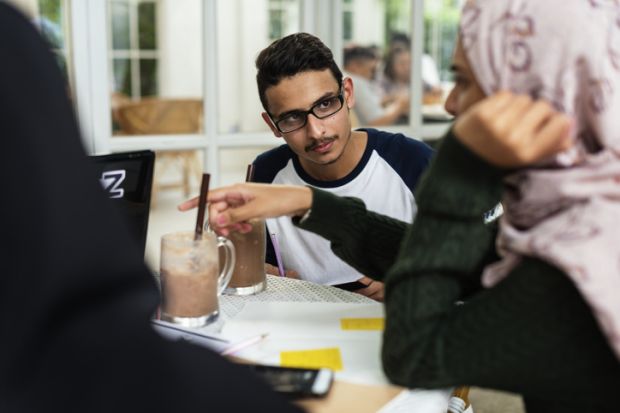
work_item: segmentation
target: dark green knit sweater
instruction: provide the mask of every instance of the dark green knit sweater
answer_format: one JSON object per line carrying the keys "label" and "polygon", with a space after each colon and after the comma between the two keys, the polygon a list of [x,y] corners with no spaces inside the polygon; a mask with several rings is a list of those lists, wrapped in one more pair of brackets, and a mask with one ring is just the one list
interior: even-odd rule
{"label": "dark green knit sweater", "polygon": [[[364,274],[386,283],[386,325],[382,355],[385,372],[394,383],[411,387],[439,387],[461,385],[471,385],[523,393],[528,412],[620,412],[620,401],[613,401],[620,389],[620,362],[614,357],[587,306],[569,279],[558,269],[536,259],[525,259],[507,278],[492,289],[482,290],[479,281],[482,268],[495,257],[494,244],[496,230],[493,225],[484,225],[481,217],[500,200],[502,172],[479,159],[449,133],[415,194],[419,209],[414,223],[410,225],[367,211],[360,199],[342,198],[314,189],[311,215],[298,226],[328,238],[335,253]],[[462,305],[454,305],[459,299],[467,302]]]}

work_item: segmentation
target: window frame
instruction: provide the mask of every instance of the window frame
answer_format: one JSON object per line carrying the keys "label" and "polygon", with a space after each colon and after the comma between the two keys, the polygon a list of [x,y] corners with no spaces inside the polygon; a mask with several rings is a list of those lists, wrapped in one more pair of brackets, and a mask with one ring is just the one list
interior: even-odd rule
{"label": "window frame", "polygon": [[[220,173],[220,151],[234,148],[272,147],[279,143],[270,132],[234,133],[219,131],[217,123],[217,93],[224,92],[218,86],[217,49],[217,14],[218,0],[203,0],[203,63],[204,129],[202,133],[194,135],[160,135],[133,137],[113,136],[110,118],[110,59],[108,55],[111,39],[108,28],[109,18],[106,0],[74,0],[69,2],[71,23],[71,44],[73,48],[72,64],[78,113],[87,151],[91,154],[146,149],[163,150],[197,149],[206,151],[203,168],[211,173],[213,186],[222,185]],[[318,36],[334,51],[343,51],[342,21],[343,17],[343,0],[300,0],[299,28]],[[388,131],[401,132],[418,139],[440,137],[447,129],[450,124],[422,124],[421,105],[413,103],[410,110],[410,124],[383,128]],[[413,67],[420,67],[424,37],[424,0],[411,0],[412,15],[411,22]],[[422,81],[417,73],[412,73],[411,98],[413,102],[422,102]],[[337,63],[342,64],[342,53],[335,53]]]}

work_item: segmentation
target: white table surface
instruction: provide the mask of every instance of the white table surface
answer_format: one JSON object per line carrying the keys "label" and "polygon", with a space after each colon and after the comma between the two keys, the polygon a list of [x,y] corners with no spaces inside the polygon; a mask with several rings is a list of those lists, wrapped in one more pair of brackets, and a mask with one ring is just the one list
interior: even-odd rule
{"label": "white table surface", "polygon": [[376,302],[362,295],[354,293],[330,286],[321,285],[306,281],[270,275],[267,275],[267,286],[266,290],[255,295],[241,296],[222,295],[220,298],[220,311],[224,319],[232,319],[243,307],[245,303],[254,301],[263,302],[318,302],[341,303],[374,303]]}
{"label": "white table surface", "polygon": [[[225,321],[232,320],[241,311],[246,303],[251,302],[314,302],[337,303],[358,303],[363,304],[376,303],[375,301],[361,295],[329,286],[315,284],[306,281],[268,275],[266,290],[255,295],[241,296],[221,295],[220,300],[220,319],[213,325],[206,328],[211,331],[221,331]],[[411,412],[428,413],[445,413],[447,408],[449,398],[451,393],[449,389],[440,389],[436,390],[405,390],[396,398],[381,409],[381,413]]]}

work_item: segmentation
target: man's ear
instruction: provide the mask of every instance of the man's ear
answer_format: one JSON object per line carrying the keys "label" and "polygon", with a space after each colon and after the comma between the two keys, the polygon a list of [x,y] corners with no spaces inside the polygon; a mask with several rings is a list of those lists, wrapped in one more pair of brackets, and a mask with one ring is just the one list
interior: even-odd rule
{"label": "man's ear", "polygon": [[343,80],[343,86],[345,103],[348,109],[352,109],[354,107],[355,103],[354,89],[353,80],[349,77],[345,77]]}
{"label": "man's ear", "polygon": [[282,135],[276,127],[272,121],[268,113],[262,111],[261,115],[266,124],[269,126],[273,133],[275,137],[282,137]]}

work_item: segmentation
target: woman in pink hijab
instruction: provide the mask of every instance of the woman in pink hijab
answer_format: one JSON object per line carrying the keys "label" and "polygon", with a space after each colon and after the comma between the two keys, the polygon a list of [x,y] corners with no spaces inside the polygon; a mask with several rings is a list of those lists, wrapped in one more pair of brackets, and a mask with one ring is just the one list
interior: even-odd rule
{"label": "woman in pink hijab", "polygon": [[461,27],[461,44],[480,87],[486,95],[505,89],[543,99],[551,103],[555,108],[572,116],[574,120],[575,145],[571,149],[505,178],[504,206],[506,213],[501,221],[498,245],[503,259],[486,270],[483,277],[484,286],[495,285],[526,256],[539,258],[559,268],[569,276],[591,308],[597,321],[616,355],[620,357],[620,232],[616,226],[620,220],[620,2],[610,0],[566,1],[469,1],[464,10]]}
{"label": "woman in pink hijab", "polygon": [[[620,219],[620,0],[470,0],[464,8],[454,62],[456,85],[445,106],[457,118],[416,192],[418,212],[411,226],[369,212],[359,200],[335,197],[314,188],[237,185],[209,192],[210,222],[220,233],[247,229],[247,219],[290,214],[301,228],[329,238],[334,252],[363,273],[386,284],[386,323],[382,354],[384,370],[392,382],[411,387],[439,387],[472,385],[522,393],[528,413],[573,412],[619,412],[620,406],[616,395],[620,386],[620,232],[615,228]],[[482,216],[501,200],[506,211],[498,227],[484,224]],[[195,205],[195,199],[182,207]]]}

